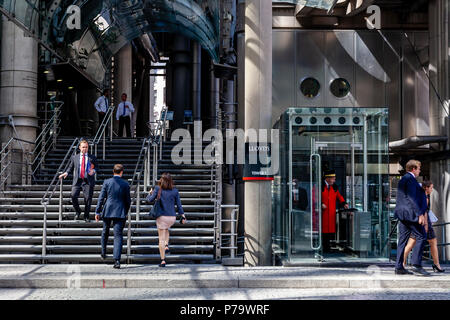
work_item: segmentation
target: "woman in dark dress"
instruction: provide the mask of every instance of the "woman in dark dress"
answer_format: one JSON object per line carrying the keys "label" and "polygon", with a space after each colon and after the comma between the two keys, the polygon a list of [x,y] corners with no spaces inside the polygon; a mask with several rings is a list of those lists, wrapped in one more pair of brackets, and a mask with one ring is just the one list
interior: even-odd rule
{"label": "woman in dark dress", "polygon": [[[427,198],[427,203],[428,209],[426,215],[426,221],[425,228],[427,232],[427,239],[430,246],[431,255],[433,260],[433,264],[432,267],[435,272],[444,272],[445,270],[441,268],[439,263],[439,259],[436,234],[435,234],[429,214],[430,208],[430,196],[433,190],[433,183],[430,181],[425,181],[421,184]],[[415,245],[416,241],[413,235],[411,234],[410,238],[406,247],[405,248],[404,257],[404,261],[403,265],[406,266],[406,260],[408,255]]]}

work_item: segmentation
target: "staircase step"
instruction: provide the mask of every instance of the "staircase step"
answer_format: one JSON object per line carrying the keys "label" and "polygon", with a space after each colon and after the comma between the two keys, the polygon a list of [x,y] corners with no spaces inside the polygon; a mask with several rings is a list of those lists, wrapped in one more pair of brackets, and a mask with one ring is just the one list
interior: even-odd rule
{"label": "staircase step", "polygon": [[[83,221],[76,221],[64,220],[60,222],[56,220],[47,220],[47,227],[50,228],[63,227],[61,228],[82,227],[103,228],[103,222],[93,222],[87,223]],[[0,220],[0,226],[7,227],[43,227],[43,220]],[[172,228],[178,228],[182,226],[197,227],[208,227],[210,228],[214,226],[214,221],[210,220],[189,220],[186,224],[182,225],[177,223],[176,222]],[[141,221],[132,221],[132,226],[151,227],[157,226],[155,220],[150,220],[147,214],[141,218]],[[146,219],[148,220],[143,220],[142,218]]]}
{"label": "staircase step", "polygon": [[[75,244],[79,245],[92,244],[98,244],[100,240],[100,236],[47,236],[47,244]],[[42,235],[38,236],[0,236],[0,244],[14,244],[23,243],[42,244]],[[182,236],[170,235],[170,244],[179,243],[179,244],[202,243],[211,243],[213,240],[213,236],[198,236],[194,238],[189,236]],[[158,238],[157,234],[152,236],[132,236],[131,239],[133,244],[138,244],[158,243]],[[108,243],[113,243],[113,237],[110,236]],[[124,233],[124,241],[126,241],[126,236]]]}
{"label": "staircase step", "polygon": [[[50,263],[55,262],[79,262],[104,263],[99,254],[50,254],[45,256],[45,260]],[[175,255],[166,255],[166,263],[181,261],[210,261],[214,259],[213,254],[179,254]],[[37,261],[43,260],[41,254],[0,254],[0,262],[14,262]],[[160,262],[160,254],[134,254],[129,257],[131,262]],[[127,258],[124,254],[121,259],[123,264]]]}
{"label": "staircase step", "polygon": [[[49,186],[48,184],[44,184],[40,185],[36,184],[37,185],[9,185],[8,187],[9,191],[19,190],[28,192],[29,191],[42,191],[45,193]],[[207,186],[203,184],[202,185],[192,184],[185,184],[181,185],[177,184],[174,186],[180,191],[193,189],[199,191],[209,189],[209,185]],[[72,191],[72,186],[68,183],[63,185],[63,191]],[[94,188],[94,191],[100,191],[102,186],[98,181],[97,182]],[[59,190],[59,186],[56,187],[57,193]]]}
{"label": "staircase step", "polygon": [[[101,247],[99,242],[97,245],[85,245],[81,246],[77,245],[47,245],[46,248],[47,254],[78,253],[101,253]],[[0,254],[5,253],[13,253],[17,252],[24,253],[42,253],[42,245],[0,245]],[[176,252],[197,251],[209,251],[213,250],[213,245],[170,245],[171,254]],[[141,253],[149,252],[158,253],[159,247],[156,240],[154,244],[142,245],[131,245],[131,252],[134,253],[140,252]],[[107,243],[110,244],[107,248],[107,254],[112,254],[113,250],[113,241]],[[127,246],[126,244],[122,246],[122,253],[126,254],[127,250]]]}
{"label": "staircase step", "polygon": [[[0,212],[0,218],[7,219],[25,219],[42,220],[44,216],[44,212]],[[189,220],[201,218],[210,218],[210,219],[214,218],[214,212],[186,212],[185,214],[188,219]],[[59,215],[59,212],[47,212],[47,220],[49,221],[58,219]],[[63,217],[64,219],[68,219],[70,220],[74,218],[75,212],[64,212]],[[148,219],[148,212],[140,212],[140,219],[144,220]],[[131,216],[132,220],[136,220],[136,213],[132,211]]]}
{"label": "staircase step", "polygon": [[[0,204],[2,204],[2,209],[5,202],[11,204],[16,203],[29,204],[40,205],[41,197],[37,198],[0,198]],[[204,203],[210,204],[214,200],[211,198],[187,198],[182,196],[180,197],[182,205],[196,203],[201,204],[199,203],[206,204]],[[146,203],[147,201],[145,200],[148,193],[141,193],[141,205]],[[58,193],[57,197],[51,199],[49,204],[59,204],[59,198]],[[70,196],[63,197],[63,204],[65,205],[70,204]],[[98,201],[98,194],[92,197],[92,205],[97,205]]]}
{"label": "staircase step", "polygon": [[[39,205],[17,205],[3,204],[1,207],[2,210],[25,210],[34,211],[38,210],[39,211],[43,210],[43,206]],[[187,211],[197,209],[213,210],[214,206],[212,205],[204,205],[206,204],[198,205],[193,205],[187,204],[183,206],[184,211]],[[153,205],[147,205],[141,204],[140,208],[141,212],[149,212]],[[59,205],[55,205],[49,204],[51,205],[47,205],[47,211],[59,211]],[[65,204],[63,206],[63,211],[73,211],[73,206]],[[136,205],[132,204],[131,209],[134,213],[136,210]],[[95,213],[95,206],[92,204],[90,212]],[[80,208],[83,213],[84,211],[84,204],[80,204]],[[83,203],[83,200],[79,201]]]}
{"label": "staircase step", "polygon": [[[94,228],[82,227],[80,228],[47,228],[47,235],[55,235],[53,236],[62,235],[91,235],[101,236],[102,228]],[[0,228],[0,235],[43,235],[43,228]],[[170,234],[177,235],[210,235],[214,233],[214,229],[210,228],[189,228],[186,227],[182,228],[173,228],[170,230]],[[149,235],[157,235],[157,231],[156,227],[154,228],[132,228],[132,233],[133,235],[137,234],[142,235],[144,234]],[[129,228],[124,228],[123,233],[127,234]],[[114,234],[112,228],[110,231],[110,235]]]}

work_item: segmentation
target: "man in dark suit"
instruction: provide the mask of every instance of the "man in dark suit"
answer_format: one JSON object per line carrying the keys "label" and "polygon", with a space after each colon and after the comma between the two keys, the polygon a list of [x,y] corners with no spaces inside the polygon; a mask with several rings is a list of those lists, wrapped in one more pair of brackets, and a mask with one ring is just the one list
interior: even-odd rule
{"label": "man in dark suit", "polygon": [[71,157],[67,172],[60,175],[59,178],[65,178],[73,171],[72,193],[71,193],[72,203],[76,213],[75,220],[79,219],[81,212],[78,201],[79,194],[82,188],[85,202],[84,220],[89,223],[89,216],[92,200],[93,193],[95,186],[95,175],[97,166],[97,160],[95,156],[91,154],[88,154],[89,145],[87,141],[83,139],[79,144],[80,153],[76,154]]}
{"label": "man in dark suit", "polygon": [[120,261],[123,239],[123,231],[128,212],[131,204],[130,187],[128,183],[122,179],[123,171],[123,165],[119,164],[116,164],[113,169],[114,177],[106,180],[102,187],[98,201],[95,220],[98,222],[102,217],[103,221],[103,229],[101,241],[101,245],[102,249],[101,254],[102,259],[106,259],[106,249],[111,223],[113,223],[114,233],[114,249],[113,253],[115,262],[114,268],[120,268]]}
{"label": "man in dark suit", "polygon": [[425,193],[415,178],[420,175],[421,163],[416,160],[410,160],[406,165],[406,173],[399,182],[397,192],[396,207],[394,212],[395,216],[399,221],[397,252],[397,256],[395,270],[395,274],[413,274],[403,267],[404,254],[404,250],[412,232],[417,241],[412,253],[412,263],[413,267],[412,271],[416,274],[426,276],[430,274],[422,268],[422,258],[424,246],[426,242],[426,232],[424,227],[425,223],[425,214],[427,210],[427,205]]}

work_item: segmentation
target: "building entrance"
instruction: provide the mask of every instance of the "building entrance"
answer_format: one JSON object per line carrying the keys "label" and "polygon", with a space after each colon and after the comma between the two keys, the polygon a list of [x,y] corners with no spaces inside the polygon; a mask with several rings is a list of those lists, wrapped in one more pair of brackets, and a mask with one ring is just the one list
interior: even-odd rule
{"label": "building entrance", "polygon": [[389,226],[388,197],[389,193],[388,170],[388,110],[384,108],[289,108],[280,118],[274,127],[280,129],[280,174],[274,178],[273,193],[273,244],[274,254],[288,263],[292,263],[310,260],[319,261],[351,261],[375,258],[387,258],[389,254],[388,236]]}

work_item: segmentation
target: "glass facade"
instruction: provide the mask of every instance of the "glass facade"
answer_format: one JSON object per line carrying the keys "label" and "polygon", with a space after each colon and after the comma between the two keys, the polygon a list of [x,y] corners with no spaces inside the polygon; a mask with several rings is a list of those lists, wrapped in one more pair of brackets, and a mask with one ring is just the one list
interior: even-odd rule
{"label": "glass facade", "polygon": [[[304,259],[331,260],[329,259],[350,260],[365,258],[388,258],[389,252],[388,238],[390,229],[389,210],[388,108],[312,108],[289,108],[280,118],[274,126],[280,130],[280,172],[274,177],[273,188],[273,250],[280,258],[291,262]],[[331,171],[336,175],[335,187],[345,200],[349,208],[340,208],[337,202],[336,211],[324,208],[329,193],[325,193],[324,173]]]}

